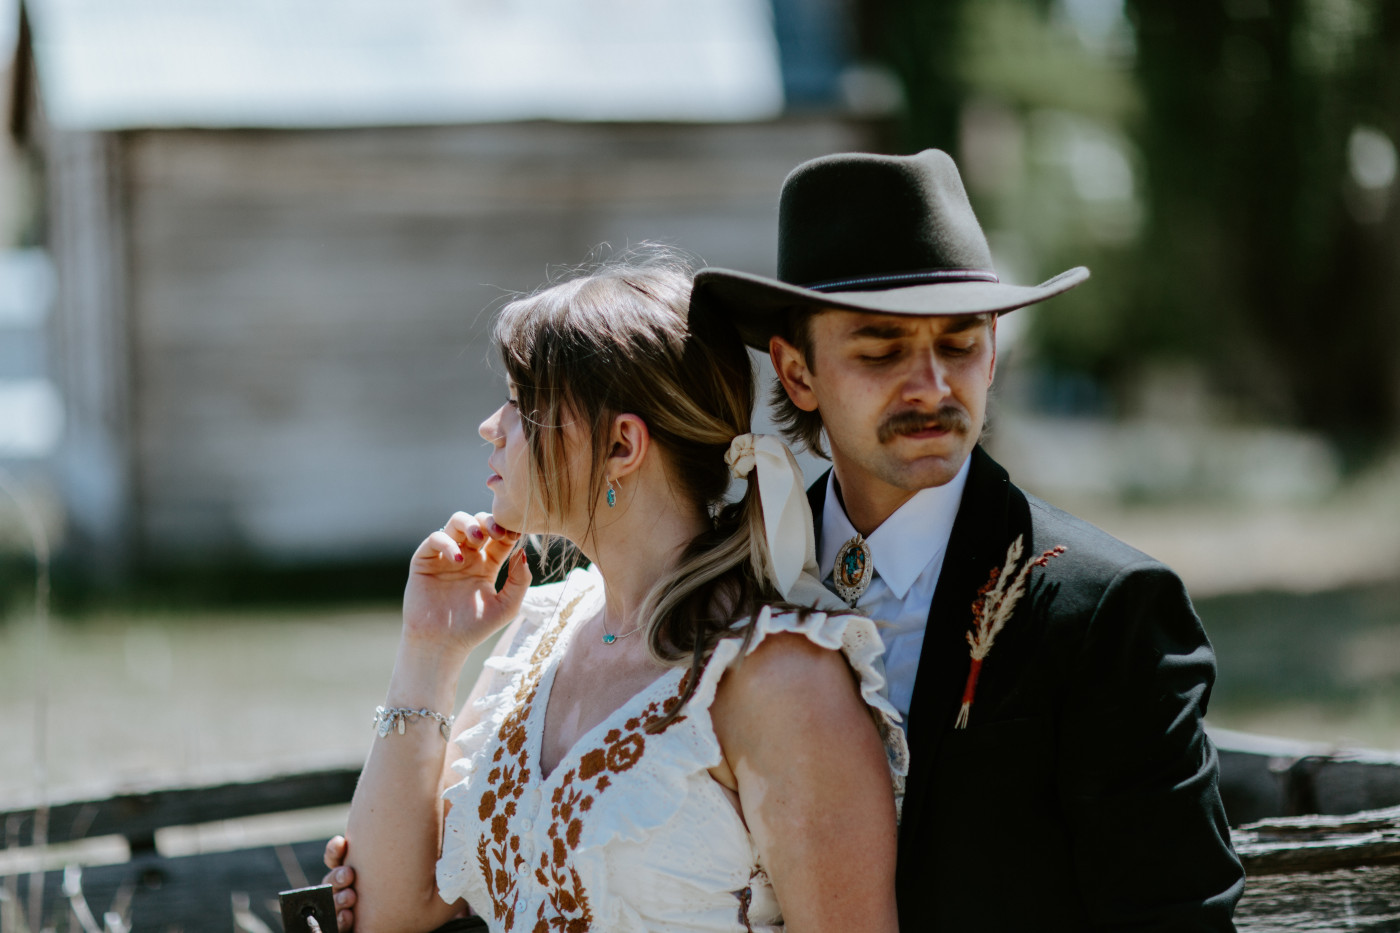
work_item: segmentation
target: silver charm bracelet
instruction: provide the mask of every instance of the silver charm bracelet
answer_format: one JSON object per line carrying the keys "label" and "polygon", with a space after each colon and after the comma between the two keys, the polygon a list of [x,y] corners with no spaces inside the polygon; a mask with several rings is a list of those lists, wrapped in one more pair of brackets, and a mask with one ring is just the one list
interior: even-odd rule
{"label": "silver charm bracelet", "polygon": [[417,709],[409,708],[386,708],[380,705],[376,710],[372,722],[375,726],[379,737],[385,737],[393,727],[400,734],[404,734],[408,720],[417,717],[429,718],[438,721],[440,731],[444,739],[450,741],[450,730],[456,716],[445,717],[440,713],[424,708]]}

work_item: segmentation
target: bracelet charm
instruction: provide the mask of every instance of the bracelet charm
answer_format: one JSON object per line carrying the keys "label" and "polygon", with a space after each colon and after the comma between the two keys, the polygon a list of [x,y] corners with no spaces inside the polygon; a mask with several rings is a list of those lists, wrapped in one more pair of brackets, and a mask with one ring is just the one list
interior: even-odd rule
{"label": "bracelet charm", "polygon": [[425,708],[389,708],[378,706],[372,721],[380,738],[386,737],[392,728],[401,735],[405,733],[408,720],[419,717],[436,720],[444,740],[450,741],[450,728],[456,716],[446,717],[439,713]]}

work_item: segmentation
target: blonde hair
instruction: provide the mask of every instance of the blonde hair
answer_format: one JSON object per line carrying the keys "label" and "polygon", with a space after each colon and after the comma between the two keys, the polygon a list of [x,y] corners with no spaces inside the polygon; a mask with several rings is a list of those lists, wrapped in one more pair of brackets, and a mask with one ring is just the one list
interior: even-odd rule
{"label": "blonde hair", "polygon": [[515,391],[533,464],[531,502],[538,502],[549,516],[568,511],[571,484],[550,482],[568,474],[563,425],[573,423],[589,444],[589,472],[583,485],[590,530],[608,479],[604,474],[613,419],[627,412],[645,421],[654,447],[665,455],[682,498],[707,510],[713,526],[691,541],[673,570],[653,585],[641,609],[651,651],[661,661],[674,664],[690,658],[686,691],[664,721],[676,715],[695,687],[706,659],[722,637],[750,637],[758,606],[782,601],[767,579],[767,553],[756,479],[737,502],[724,502],[731,478],[724,457],[733,437],[749,432],[755,390],[752,363],[736,331],[727,321],[691,321],[688,312],[693,271],[673,254],[652,248],[632,251],[504,307],[494,332]]}

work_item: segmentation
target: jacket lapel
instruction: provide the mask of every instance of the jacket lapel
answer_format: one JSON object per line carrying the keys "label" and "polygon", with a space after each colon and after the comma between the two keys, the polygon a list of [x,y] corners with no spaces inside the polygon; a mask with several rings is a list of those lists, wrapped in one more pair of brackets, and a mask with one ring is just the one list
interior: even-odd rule
{"label": "jacket lapel", "polygon": [[[918,828],[939,746],[956,718],[970,663],[965,633],[969,630],[977,591],[986,581],[993,567],[1002,565],[1011,540],[1030,526],[1029,509],[1023,495],[1011,485],[1008,475],[979,445],[972,452],[967,485],[952,529],[942,569],[929,612],[907,727],[911,761],[902,814],[899,848],[899,865],[917,865],[917,842],[929,838]],[[819,541],[828,481],[825,473],[807,489],[816,533]]]}
{"label": "jacket lapel", "polygon": [[820,553],[820,540],[824,511],[825,496],[828,485],[828,476],[832,470],[828,469],[815,481],[810,485],[807,491],[807,496],[812,515],[814,531],[814,540],[818,546],[818,553]]}
{"label": "jacket lapel", "polygon": [[1012,511],[1025,511],[1023,496],[1016,496],[1023,508],[1015,509],[1009,475],[978,446],[973,450],[967,483],[950,538],[927,622],[908,723],[911,769],[906,788],[900,837],[900,864],[912,864],[916,859],[904,850],[923,835],[918,828],[930,779],[942,739],[955,721],[970,663],[965,633],[970,629],[972,607],[978,589],[985,583],[992,568],[1003,562],[1011,535]]}

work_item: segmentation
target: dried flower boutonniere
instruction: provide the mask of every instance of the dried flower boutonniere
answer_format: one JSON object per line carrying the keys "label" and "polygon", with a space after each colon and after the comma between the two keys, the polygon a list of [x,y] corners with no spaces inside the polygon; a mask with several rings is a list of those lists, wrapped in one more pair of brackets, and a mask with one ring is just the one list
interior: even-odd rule
{"label": "dried flower boutonniere", "polygon": [[1058,545],[1024,564],[1013,577],[1012,572],[1023,552],[1023,536],[1018,536],[1009,547],[1004,566],[993,569],[987,582],[978,590],[978,597],[973,606],[973,629],[965,635],[970,647],[971,663],[955,728],[966,729],[982,664],[992,647],[995,638],[1010,617],[1025,591],[1027,579],[1032,568],[1045,566],[1049,560],[1067,551],[1063,545]]}

